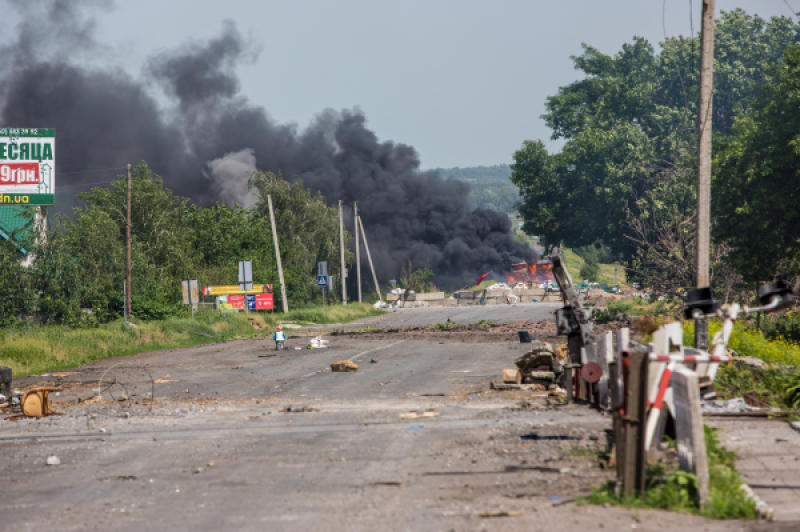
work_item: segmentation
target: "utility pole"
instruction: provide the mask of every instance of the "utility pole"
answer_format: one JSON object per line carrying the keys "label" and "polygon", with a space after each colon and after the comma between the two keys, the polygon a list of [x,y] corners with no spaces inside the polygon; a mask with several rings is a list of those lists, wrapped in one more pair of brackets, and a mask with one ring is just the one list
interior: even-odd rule
{"label": "utility pole", "polygon": [[[714,37],[714,0],[703,0],[702,13],[701,47],[698,112],[697,120],[698,142],[697,175],[697,226],[696,283],[697,289],[710,287],[709,274],[710,250],[710,196],[712,117],[713,65]],[[703,349],[708,349],[708,322],[704,319],[695,321],[695,347]]]}
{"label": "utility pole", "polygon": [[282,266],[278,239],[277,234],[271,195],[267,195],[270,219],[278,269],[281,291],[283,312],[288,314],[288,304],[287,300]]}
{"label": "utility pole", "polygon": [[359,234],[359,219],[358,215],[357,202],[354,202],[354,215],[355,237],[356,262],[357,282],[358,303],[362,303],[362,286],[361,282],[360,259]]}
{"label": "utility pole", "polygon": [[127,203],[126,208],[127,212],[126,223],[126,268],[125,291],[125,313],[128,318],[132,318],[131,305],[131,169],[132,165],[128,162],[127,167]]}
{"label": "utility pole", "polygon": [[340,247],[340,256],[341,260],[340,263],[341,267],[340,274],[342,289],[342,304],[345,305],[347,304],[345,283],[346,275],[345,255],[344,248],[344,226],[343,219],[342,200],[339,200],[338,204],[339,214],[339,225]]}
{"label": "utility pole", "polygon": [[365,232],[360,217],[356,218],[358,224],[360,228],[361,235],[364,240],[364,244],[368,259],[369,264],[372,274],[376,290],[380,301],[382,302],[382,297],[375,271],[371,257]]}

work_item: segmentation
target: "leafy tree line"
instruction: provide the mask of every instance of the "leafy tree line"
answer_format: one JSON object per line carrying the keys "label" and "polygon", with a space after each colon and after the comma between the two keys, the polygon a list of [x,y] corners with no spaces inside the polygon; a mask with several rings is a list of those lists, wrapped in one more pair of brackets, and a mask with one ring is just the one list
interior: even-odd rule
{"label": "leafy tree line", "polygon": [[[316,262],[327,259],[330,273],[339,277],[338,212],[327,206],[319,194],[314,195],[299,182],[290,183],[271,173],[255,173],[250,183],[260,199],[252,210],[218,204],[202,208],[165,187],[162,180],[143,162],[133,169],[131,186],[132,310],[135,317],[158,318],[181,312],[181,280],[198,279],[200,284],[237,284],[239,260],[252,260],[254,281],[274,284],[276,308],[281,305],[276,263],[266,196],[272,195],[289,303],[293,306],[316,300]],[[7,242],[0,246],[0,324],[8,324],[25,315],[36,315],[46,322],[77,324],[82,321],[104,322],[121,316],[123,308],[123,282],[125,274],[126,177],[120,176],[107,187],[97,187],[78,196],[86,205],[75,209],[71,217],[59,216],[55,229],[47,232],[46,238],[27,242],[37,258],[31,268],[22,268],[18,252]],[[89,315],[80,309],[92,309]]]}
{"label": "leafy tree line", "polygon": [[[540,235],[546,247],[600,245],[629,268],[629,277],[666,290],[694,284],[695,239],[696,119],[700,44],[698,38],[667,38],[657,51],[643,38],[635,37],[612,56],[585,44],[583,54],[571,59],[585,76],[547,99],[545,118],[554,138],[566,141],[560,153],[548,153],[541,141],[526,141],[515,154],[511,179],[520,189],[525,232]],[[800,274],[800,219],[795,206],[800,198],[800,65],[800,27],[787,17],[774,17],[767,21],[738,9],[723,13],[715,28],[712,200],[712,285],[729,290],[772,278],[774,274],[790,276]]]}

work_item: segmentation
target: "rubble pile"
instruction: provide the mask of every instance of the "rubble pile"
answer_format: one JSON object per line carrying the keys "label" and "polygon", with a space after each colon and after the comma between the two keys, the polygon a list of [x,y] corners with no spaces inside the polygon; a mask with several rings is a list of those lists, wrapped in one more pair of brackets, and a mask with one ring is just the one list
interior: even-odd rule
{"label": "rubble pile", "polygon": [[565,375],[563,365],[552,345],[546,342],[535,340],[531,342],[531,349],[514,362],[518,368],[521,376],[522,383],[540,385],[542,391],[547,390],[561,384]]}

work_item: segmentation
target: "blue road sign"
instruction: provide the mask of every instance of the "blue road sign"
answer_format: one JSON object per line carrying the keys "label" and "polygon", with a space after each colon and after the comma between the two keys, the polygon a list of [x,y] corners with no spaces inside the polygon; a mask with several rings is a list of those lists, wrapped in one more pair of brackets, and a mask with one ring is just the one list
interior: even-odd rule
{"label": "blue road sign", "polygon": [[318,275],[317,278],[317,282],[318,286],[325,287],[328,285],[328,276],[326,275]]}

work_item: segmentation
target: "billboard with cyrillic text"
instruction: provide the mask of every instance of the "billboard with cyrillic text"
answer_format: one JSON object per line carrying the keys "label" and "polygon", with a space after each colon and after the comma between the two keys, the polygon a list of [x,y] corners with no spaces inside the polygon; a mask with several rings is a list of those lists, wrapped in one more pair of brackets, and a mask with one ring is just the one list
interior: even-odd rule
{"label": "billboard with cyrillic text", "polygon": [[0,205],[54,205],[55,187],[55,130],[44,128],[0,128]]}

